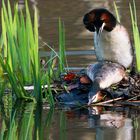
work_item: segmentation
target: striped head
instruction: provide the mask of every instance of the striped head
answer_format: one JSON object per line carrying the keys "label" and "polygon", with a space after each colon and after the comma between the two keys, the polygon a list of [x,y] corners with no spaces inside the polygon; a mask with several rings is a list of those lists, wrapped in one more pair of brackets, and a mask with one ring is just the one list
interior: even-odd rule
{"label": "striped head", "polygon": [[116,25],[117,21],[113,14],[108,11],[109,10],[103,9],[95,9],[86,14],[85,15],[83,19],[83,22],[85,26],[89,31],[93,32],[97,31],[98,33],[101,28],[102,28],[107,31],[109,32],[113,30],[113,29]]}

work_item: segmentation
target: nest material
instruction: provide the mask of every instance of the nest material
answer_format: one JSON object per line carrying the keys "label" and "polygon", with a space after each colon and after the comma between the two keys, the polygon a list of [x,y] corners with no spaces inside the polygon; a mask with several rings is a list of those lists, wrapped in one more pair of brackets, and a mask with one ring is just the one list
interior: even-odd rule
{"label": "nest material", "polygon": [[[102,91],[103,95],[103,97],[106,97],[104,96],[106,93],[107,97],[106,95],[107,98],[103,98],[103,99],[98,102],[100,106],[101,105],[108,104],[113,102],[114,103],[118,102],[119,100],[119,104],[122,104],[133,105],[132,102],[134,103],[134,102],[138,103],[137,106],[140,102],[140,75],[138,74],[128,74],[128,76],[119,83],[108,88]],[[59,82],[59,83],[63,89],[64,90],[60,93],[70,94],[74,94],[72,91],[76,89],[78,92],[78,96],[79,96],[81,92],[81,94],[86,93],[88,99],[88,94],[89,90],[92,85],[92,81],[89,79],[85,73],[77,73],[71,72],[65,75],[66,76],[61,77],[61,82]],[[95,103],[94,105],[96,105]]]}

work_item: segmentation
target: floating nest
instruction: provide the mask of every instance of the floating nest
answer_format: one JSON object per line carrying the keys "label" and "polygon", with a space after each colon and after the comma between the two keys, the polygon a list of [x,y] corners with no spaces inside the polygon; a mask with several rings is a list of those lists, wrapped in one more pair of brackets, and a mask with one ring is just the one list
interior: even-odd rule
{"label": "floating nest", "polygon": [[[55,94],[55,99],[60,103],[71,105],[82,105],[87,104],[88,100],[88,92],[89,92],[92,85],[92,82],[85,73],[85,71],[84,70],[77,73],[73,72],[71,72],[64,74],[61,75],[60,81],[56,82],[57,87],[61,88],[61,92]],[[99,101],[91,105],[112,105],[110,104],[117,105],[140,105],[140,74],[133,74],[129,73],[121,82],[106,89],[101,91],[99,97],[100,95]]]}

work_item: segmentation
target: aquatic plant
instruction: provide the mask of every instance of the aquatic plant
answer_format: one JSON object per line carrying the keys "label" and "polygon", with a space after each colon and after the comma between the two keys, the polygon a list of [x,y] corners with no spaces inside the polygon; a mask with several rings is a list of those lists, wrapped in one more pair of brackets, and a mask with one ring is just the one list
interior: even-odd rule
{"label": "aquatic plant", "polygon": [[[49,140],[50,139],[51,129],[53,121],[54,113],[54,108],[51,108],[47,111],[46,109],[44,113],[42,113],[43,109],[42,104],[36,104],[33,102],[31,102],[29,103],[22,100],[23,101],[20,100],[16,102],[9,101],[8,102],[9,98],[6,98],[4,103],[1,104],[0,109],[1,120],[2,124],[0,130],[0,140],[24,140],[29,140],[36,139],[41,140],[45,139]],[[62,117],[61,120],[64,124],[65,119],[64,121]],[[7,105],[9,106],[11,107],[7,107]],[[6,101],[7,99],[7,103]]]}
{"label": "aquatic plant", "polygon": [[[14,102],[10,107],[6,108],[6,105],[8,105],[12,103],[10,102],[7,103],[5,102],[2,104],[1,105],[3,108],[0,113],[1,113],[2,129],[1,127],[0,138],[2,140],[11,140],[15,139],[16,140],[20,139],[22,140],[31,139],[33,138],[32,134],[34,126],[34,116],[33,112],[35,107],[35,104],[33,102],[26,104],[25,102],[19,101],[18,102]],[[26,109],[24,108],[27,107]],[[9,115],[6,115],[7,114]]]}
{"label": "aquatic plant", "polygon": [[135,50],[136,62],[136,67],[138,72],[140,72],[140,35],[138,25],[137,16],[136,9],[135,0],[133,0],[133,4],[129,3],[130,12],[131,16],[132,27],[133,33],[133,37]]}
{"label": "aquatic plant", "polygon": [[[18,4],[15,4],[13,14],[9,0],[6,4],[3,0],[2,2],[1,17],[1,21],[2,33],[0,39],[0,62],[2,69],[2,76],[9,81],[11,87],[13,92],[17,98],[31,99],[35,101],[34,96],[37,102],[42,102],[42,89],[47,83],[48,87],[45,93],[46,98],[52,106],[54,103],[52,92],[50,85],[52,83],[55,76],[58,78],[60,74],[65,71],[66,56],[65,53],[65,34],[64,25],[59,18],[59,54],[50,46],[48,46],[51,51],[50,57],[47,62],[46,67],[47,67],[45,73],[40,67],[40,62],[38,39],[39,39],[38,30],[38,13],[36,7],[34,10],[34,17],[32,20],[30,13],[27,1],[25,3],[25,11],[18,10]],[[26,90],[25,85],[33,85],[33,90],[32,94],[28,94]],[[58,63],[57,76],[54,71],[54,67],[57,67],[56,63],[54,63],[54,59],[58,58]],[[7,87],[2,86],[5,88]]]}
{"label": "aquatic plant", "polygon": [[62,73],[66,70],[64,69],[65,67],[66,61],[65,46],[65,33],[64,22],[63,24],[60,18],[59,19],[59,69],[60,73]]}
{"label": "aquatic plant", "polygon": [[1,18],[2,16],[2,31],[0,45],[1,50],[0,59],[0,63],[3,69],[3,73],[7,74],[4,76],[8,78],[13,91],[16,95],[18,98],[22,98],[31,99],[27,94],[23,86],[34,83],[34,95],[36,99],[36,101],[41,101],[41,91],[40,72],[40,68],[38,50],[38,32],[37,9],[35,9],[34,14],[34,23],[32,23],[30,14],[27,2],[26,3],[26,13],[25,18],[23,12],[24,11],[18,11],[18,7],[17,3],[14,7],[14,14],[12,14],[11,6],[9,0],[7,4],[7,8],[4,1],[2,1]]}
{"label": "aquatic plant", "polygon": [[116,17],[118,22],[122,22],[120,21],[120,17],[119,13],[118,8],[115,1],[114,1],[113,5],[114,3],[115,14],[116,12]]}
{"label": "aquatic plant", "polygon": [[[140,35],[138,27],[137,13],[136,10],[135,0],[133,0],[133,1],[132,5],[131,3],[129,3],[130,13],[132,26],[133,36],[134,47],[135,49],[134,54],[136,58],[137,59],[133,59],[136,61],[136,68],[137,72],[140,72],[140,54],[139,56],[140,52]],[[116,14],[117,19],[120,23],[120,18],[117,6],[115,2],[114,3],[114,7]]]}
{"label": "aquatic plant", "polygon": [[60,140],[66,140],[67,136],[66,138],[66,113],[62,110],[60,113]]}

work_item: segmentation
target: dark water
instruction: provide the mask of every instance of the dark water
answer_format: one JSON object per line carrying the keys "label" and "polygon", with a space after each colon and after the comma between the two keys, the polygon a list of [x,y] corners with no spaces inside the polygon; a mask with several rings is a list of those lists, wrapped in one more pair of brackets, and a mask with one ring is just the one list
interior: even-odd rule
{"label": "dark water", "polygon": [[[23,129],[25,133],[29,123],[29,135],[28,139],[34,139],[49,140],[65,140],[63,139],[72,140],[140,140],[140,136],[139,132],[140,128],[140,107],[98,107],[78,109],[54,109],[56,110],[50,109],[47,105],[43,105],[43,107],[37,106],[37,107],[30,103],[23,103],[19,102],[13,106],[11,101],[11,104],[1,105],[0,108],[0,121],[1,133],[5,126],[4,133],[5,140],[8,134],[10,126],[10,116],[15,113],[14,121],[14,125],[16,133],[13,132],[17,138],[18,135],[20,140],[25,138],[24,133],[20,131]],[[32,10],[35,5],[38,9],[39,13],[39,19],[40,47],[40,51],[46,52],[48,49],[46,45],[42,45],[44,41],[58,50],[58,21],[59,17],[64,21],[66,33],[66,50],[69,51],[86,51],[94,50],[93,43],[93,35],[85,29],[82,22],[82,18],[84,14],[93,8],[98,7],[104,7],[114,12],[113,4],[112,0],[58,0],[30,0],[30,7]],[[80,55],[68,56],[68,63],[70,67],[79,68],[85,67],[89,64],[93,63],[97,60],[95,56],[87,53],[88,54]],[[121,22],[126,26],[131,36],[131,24],[129,10],[128,1],[116,0],[120,12],[121,18]],[[137,11],[138,15],[138,21],[140,18],[140,1],[136,0]],[[24,3],[22,0],[18,0],[21,6],[20,8],[24,7]],[[8,105],[12,107],[8,109]],[[44,57],[43,53],[40,54]]]}

